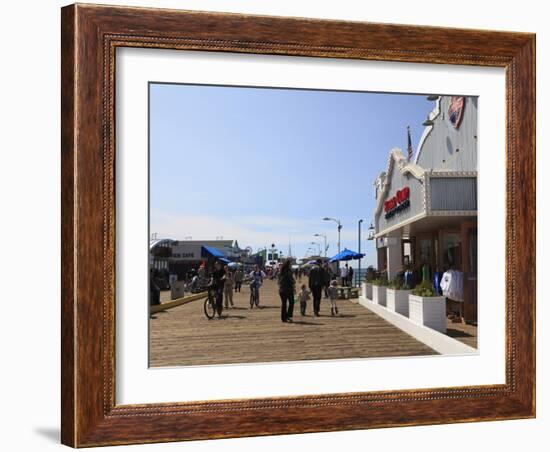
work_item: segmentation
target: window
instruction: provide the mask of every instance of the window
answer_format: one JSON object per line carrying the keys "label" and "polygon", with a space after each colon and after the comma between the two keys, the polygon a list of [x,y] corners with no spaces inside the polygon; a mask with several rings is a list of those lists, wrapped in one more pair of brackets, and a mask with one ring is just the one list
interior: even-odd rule
{"label": "window", "polygon": [[443,261],[445,269],[452,268],[457,269],[457,270],[461,268],[461,248],[460,233],[446,233],[443,237]]}

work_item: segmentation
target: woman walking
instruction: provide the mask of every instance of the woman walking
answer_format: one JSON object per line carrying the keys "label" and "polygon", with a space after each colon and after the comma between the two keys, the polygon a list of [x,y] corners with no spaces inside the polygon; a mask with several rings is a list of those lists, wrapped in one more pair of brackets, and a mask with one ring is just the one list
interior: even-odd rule
{"label": "woman walking", "polygon": [[287,258],[281,266],[278,276],[279,293],[281,300],[281,322],[292,322],[293,308],[293,300],[295,288],[295,281],[291,269],[291,260]]}
{"label": "woman walking", "polygon": [[234,277],[233,273],[228,266],[225,266],[225,280],[224,285],[225,305],[225,309],[229,309],[229,303],[232,308],[234,306],[233,301]]}

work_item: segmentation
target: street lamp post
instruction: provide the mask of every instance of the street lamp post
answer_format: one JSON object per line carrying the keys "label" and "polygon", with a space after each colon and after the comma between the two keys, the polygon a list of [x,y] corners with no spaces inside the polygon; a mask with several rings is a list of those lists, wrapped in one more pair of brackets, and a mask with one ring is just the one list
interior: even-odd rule
{"label": "street lamp post", "polygon": [[317,245],[318,249],[318,256],[321,256],[321,246],[319,242],[311,242],[312,245]]}
{"label": "street lamp post", "polygon": [[[338,253],[340,253],[341,249],[341,232],[342,226],[340,220],[328,217],[323,218],[324,221],[333,221],[337,223],[338,237],[338,244],[337,242]],[[339,274],[340,269],[339,265],[339,261],[337,261],[337,273]]]}
{"label": "street lamp post", "polygon": [[323,237],[324,239],[324,256],[326,259],[327,255],[327,236],[323,234],[317,234],[319,233],[313,235],[316,237]]}
{"label": "street lamp post", "polygon": [[325,221],[333,221],[337,223],[338,237],[338,244],[337,242],[338,253],[340,253],[341,249],[340,250],[341,244],[341,239],[340,241],[341,236],[341,232],[342,226],[340,220],[339,220],[332,218],[326,217],[322,219]]}
{"label": "street lamp post", "polygon": [[[358,222],[358,251],[360,255],[361,253],[361,225],[363,221],[363,219],[360,219]],[[361,256],[358,261],[358,276],[360,282],[361,280]]]}

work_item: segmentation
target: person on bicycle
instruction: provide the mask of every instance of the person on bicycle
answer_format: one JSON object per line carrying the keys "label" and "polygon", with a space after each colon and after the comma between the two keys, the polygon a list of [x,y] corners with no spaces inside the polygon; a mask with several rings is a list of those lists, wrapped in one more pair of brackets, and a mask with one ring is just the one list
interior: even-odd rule
{"label": "person on bicycle", "polygon": [[251,293],[255,295],[254,298],[251,298],[251,310],[254,304],[257,307],[259,307],[260,292],[258,291],[263,283],[263,279],[267,276],[256,264],[254,270],[248,275],[252,280],[250,285]]}
{"label": "person on bicycle", "polygon": [[219,317],[220,317],[223,309],[223,292],[225,281],[225,271],[223,265],[221,261],[217,260],[214,265],[214,270],[211,275],[211,279],[210,284],[211,288],[215,291],[215,299],[216,305],[215,307]]}

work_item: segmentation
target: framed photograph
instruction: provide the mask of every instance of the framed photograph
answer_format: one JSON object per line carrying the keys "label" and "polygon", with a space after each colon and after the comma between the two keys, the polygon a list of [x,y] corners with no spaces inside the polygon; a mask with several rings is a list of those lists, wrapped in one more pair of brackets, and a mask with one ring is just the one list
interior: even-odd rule
{"label": "framed photograph", "polygon": [[62,8],[62,443],[80,447],[526,418],[535,417],[535,38],[533,34],[76,4]]}

